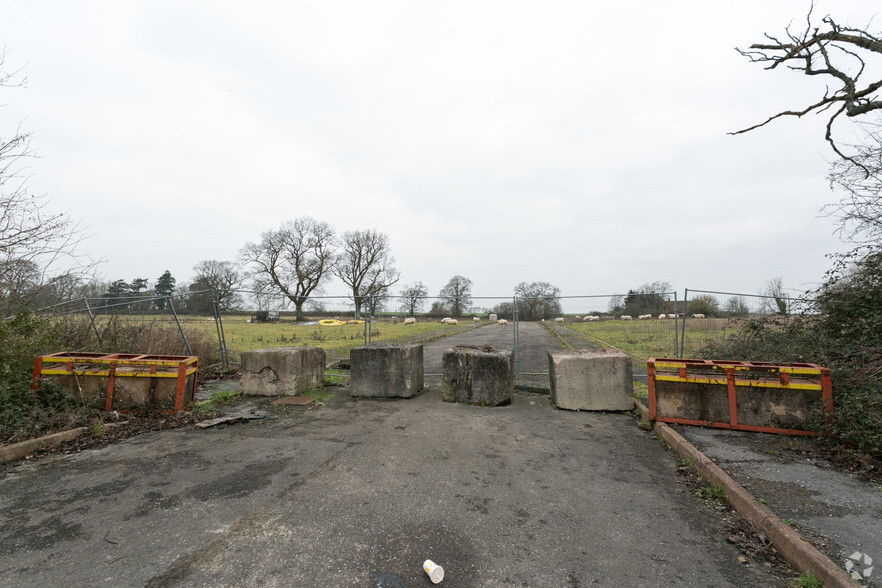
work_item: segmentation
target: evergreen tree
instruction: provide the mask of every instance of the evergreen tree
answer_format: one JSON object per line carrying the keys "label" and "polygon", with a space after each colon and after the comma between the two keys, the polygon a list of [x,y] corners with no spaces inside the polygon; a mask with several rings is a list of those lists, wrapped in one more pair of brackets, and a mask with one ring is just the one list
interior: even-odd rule
{"label": "evergreen tree", "polygon": [[155,300],[155,307],[163,311],[166,307],[166,301],[164,297],[170,297],[174,294],[176,280],[171,274],[169,270],[166,270],[157,280],[154,290],[157,297]]}

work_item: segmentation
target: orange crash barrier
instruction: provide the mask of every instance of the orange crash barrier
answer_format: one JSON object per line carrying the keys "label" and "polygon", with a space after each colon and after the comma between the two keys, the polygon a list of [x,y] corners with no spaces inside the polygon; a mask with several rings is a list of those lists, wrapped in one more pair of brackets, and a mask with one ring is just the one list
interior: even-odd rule
{"label": "orange crash barrier", "polygon": [[650,358],[647,363],[650,419],[664,422],[760,432],[796,435],[818,435],[816,431],[807,430],[805,426],[818,414],[831,415],[833,410],[832,386],[829,369],[814,364],[802,363],[775,364],[766,362],[752,362],[688,359]]}
{"label": "orange crash barrier", "polygon": [[60,352],[35,358],[31,388],[37,391],[41,378],[53,379],[85,402],[96,404],[103,403],[104,409],[109,411],[115,408],[121,410],[144,406],[180,411],[195,398],[198,356],[173,356],[134,354],[116,354]]}

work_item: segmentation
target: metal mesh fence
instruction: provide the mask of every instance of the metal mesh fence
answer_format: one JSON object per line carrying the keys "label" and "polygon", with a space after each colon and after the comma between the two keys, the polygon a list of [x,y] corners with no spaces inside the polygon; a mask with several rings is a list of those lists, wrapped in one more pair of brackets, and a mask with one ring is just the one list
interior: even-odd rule
{"label": "metal mesh fence", "polygon": [[678,304],[676,293],[632,293],[627,295],[615,295],[563,297],[557,299],[560,306],[560,316],[542,322],[543,327],[550,330],[558,337],[565,348],[577,349],[602,347],[619,349],[627,353],[633,358],[635,375],[645,373],[646,359],[656,356],[669,356],[675,354],[678,337],[678,324],[675,319]]}
{"label": "metal mesh fence", "polygon": [[440,375],[442,354],[448,347],[459,345],[482,347],[490,346],[496,349],[514,349],[513,297],[473,297],[463,301],[459,312],[455,312],[450,301],[432,297],[411,298],[399,297],[387,297],[371,319],[368,343],[375,344],[422,343],[424,347],[424,369],[427,376]]}
{"label": "metal mesh fence", "polygon": [[273,347],[317,346],[325,349],[329,361],[348,359],[353,346],[422,343],[426,375],[440,375],[443,349],[457,345],[514,350],[516,374],[525,378],[548,376],[548,350],[556,349],[617,348],[632,356],[635,374],[640,375],[649,357],[693,357],[706,345],[738,330],[748,318],[776,315],[784,317],[812,311],[811,300],[702,290],[687,290],[682,301],[673,292],[561,297],[474,297],[456,304],[435,297],[310,297],[298,312],[294,304],[283,294],[238,290],[236,310],[220,310],[211,291],[190,292],[167,297],[133,296],[81,299],[46,309],[56,323],[67,350],[200,356],[203,364],[237,362],[243,351]]}
{"label": "metal mesh fence", "polygon": [[197,312],[192,303],[199,295],[210,296],[209,292],[195,292],[184,295],[164,296],[144,295],[77,299],[42,310],[55,325],[60,340],[66,347],[65,351],[81,351],[115,353],[139,353],[159,355],[198,355],[206,367],[211,363],[224,361],[218,317],[212,310]]}
{"label": "metal mesh fence", "polygon": [[704,347],[738,331],[747,320],[767,316],[777,316],[782,318],[812,312],[813,300],[803,298],[742,294],[738,293],[687,289],[685,293],[685,309],[680,318],[681,328],[678,357],[695,357]]}

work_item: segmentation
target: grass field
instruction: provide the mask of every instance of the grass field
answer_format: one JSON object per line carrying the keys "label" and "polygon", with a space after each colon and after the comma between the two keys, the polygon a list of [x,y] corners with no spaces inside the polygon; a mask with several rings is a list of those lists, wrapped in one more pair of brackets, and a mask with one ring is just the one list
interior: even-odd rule
{"label": "grass field", "polygon": [[[365,344],[365,324],[349,324],[334,326],[314,324],[296,324],[290,319],[273,322],[251,322],[245,315],[227,315],[223,320],[225,340],[230,360],[237,362],[242,351],[274,347],[297,346],[312,346],[324,348],[330,360],[348,357],[350,348]],[[650,357],[672,357],[675,353],[675,328],[673,320],[624,321],[610,320],[594,322],[568,321],[565,326],[594,342],[623,350],[639,361],[644,362]],[[401,318],[376,318],[371,326],[371,344],[395,344],[423,341],[456,334],[487,324],[486,319],[478,323],[462,320],[456,325],[445,325],[434,319],[419,319],[416,324],[404,325]],[[684,343],[684,356],[691,357],[709,341],[723,336],[737,328],[737,324],[727,319],[687,319]],[[203,338],[216,342],[217,332],[214,320],[209,317],[195,317],[183,315],[179,318],[185,331],[202,333]],[[116,319],[126,324],[143,326],[161,324],[167,329],[178,329],[172,317],[151,315],[121,315]],[[99,331],[109,321],[109,317],[101,316],[95,318]]]}
{"label": "grass field", "polygon": [[[313,325],[303,325],[282,321],[271,323],[250,323],[244,318],[224,319],[224,331],[227,348],[232,359],[237,358],[241,351],[284,346],[309,346],[320,347],[326,351],[330,360],[348,357],[350,348],[365,345],[365,324],[357,324],[333,326]],[[370,328],[370,339],[372,344],[396,344],[428,340],[438,337],[451,335],[475,328],[477,324],[461,322],[457,325],[447,325],[428,320],[405,326],[400,319],[382,319],[374,321]],[[215,329],[213,321],[207,321],[204,326]]]}
{"label": "grass field", "polygon": [[[584,335],[590,339],[605,346],[621,349],[637,360],[644,362],[651,357],[673,357],[675,353],[675,326],[672,320],[623,321],[609,320],[605,321],[566,323],[567,327]],[[688,318],[686,322],[685,336],[683,341],[684,357],[694,357],[697,351],[710,341],[724,336],[737,327],[728,319],[694,319]],[[682,323],[678,323],[676,329],[682,328]]]}

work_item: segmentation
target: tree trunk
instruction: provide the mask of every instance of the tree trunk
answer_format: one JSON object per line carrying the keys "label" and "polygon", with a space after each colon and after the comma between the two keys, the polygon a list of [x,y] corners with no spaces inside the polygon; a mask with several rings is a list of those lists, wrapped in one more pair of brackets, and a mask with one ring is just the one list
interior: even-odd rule
{"label": "tree trunk", "polygon": [[302,311],[304,300],[296,300],[295,303],[296,314],[295,321],[298,322],[305,322],[305,318]]}

